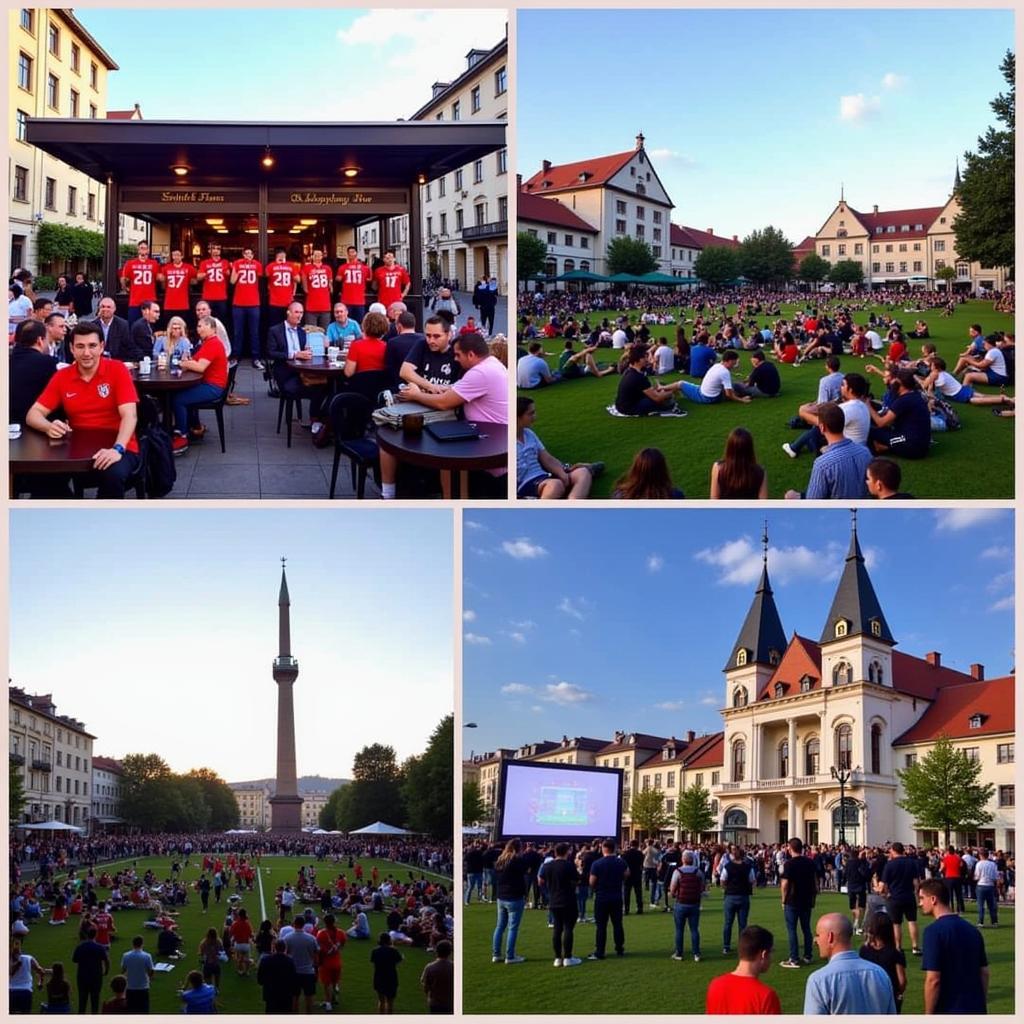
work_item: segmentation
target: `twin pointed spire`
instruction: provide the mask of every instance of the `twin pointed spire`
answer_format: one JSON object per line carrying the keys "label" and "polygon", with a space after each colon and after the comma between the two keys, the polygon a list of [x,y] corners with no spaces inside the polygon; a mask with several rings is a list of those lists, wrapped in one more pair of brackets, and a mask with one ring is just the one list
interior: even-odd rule
{"label": "twin pointed spire", "polygon": [[767,568],[769,542],[767,524],[765,520],[762,536],[762,572],[755,596],[735,643],[727,669],[735,667],[737,652],[742,649],[747,651],[747,664],[774,665],[786,649],[787,640],[774,599]]}

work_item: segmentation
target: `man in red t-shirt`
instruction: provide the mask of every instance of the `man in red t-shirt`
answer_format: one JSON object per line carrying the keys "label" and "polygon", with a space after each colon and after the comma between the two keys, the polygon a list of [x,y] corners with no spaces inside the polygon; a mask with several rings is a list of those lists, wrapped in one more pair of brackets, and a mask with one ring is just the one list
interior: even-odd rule
{"label": "man in red t-shirt", "polygon": [[210,304],[213,315],[223,322],[227,321],[228,299],[228,284],[231,271],[231,264],[221,257],[221,245],[214,241],[209,247],[209,257],[200,263],[197,277],[202,283],[201,297]]}
{"label": "man in red t-shirt", "polygon": [[772,933],[761,927],[753,925],[744,928],[739,937],[739,963],[733,972],[714,978],[708,986],[706,997],[706,1013],[720,1015],[781,1015],[781,1007],[778,995],[773,989],[760,981],[758,977],[770,968],[774,941]]}
{"label": "man in red t-shirt", "polygon": [[299,276],[295,264],[288,261],[285,249],[280,248],[275,251],[274,261],[268,264],[265,269],[268,289],[269,327],[285,321],[288,307],[294,299]]}
{"label": "man in red t-shirt", "polygon": [[194,371],[203,374],[203,379],[190,387],[173,393],[173,404],[175,431],[172,446],[175,455],[183,454],[188,450],[190,443],[188,433],[190,424],[198,428],[198,412],[190,407],[220,398],[228,382],[228,363],[226,349],[217,334],[216,325],[212,317],[200,317],[197,324],[200,346],[191,359],[182,359],[180,363],[181,369]]}
{"label": "man in red t-shirt", "polygon": [[396,263],[394,250],[387,250],[384,255],[384,264],[376,269],[373,275],[375,285],[377,292],[377,300],[387,307],[392,303],[402,301],[408,292],[411,284],[411,280],[407,271]]}
{"label": "man in red t-shirt", "polygon": [[302,267],[301,277],[306,296],[305,307],[305,324],[318,326],[325,331],[332,320],[332,277],[331,268],[323,262],[323,250],[318,248],[313,250],[310,262]]}
{"label": "man in red t-shirt", "polygon": [[339,265],[336,278],[341,286],[341,301],[346,305],[350,317],[360,324],[366,311],[366,286],[372,281],[372,274],[367,264],[359,260],[356,247],[348,246],[346,251],[347,261]]}
{"label": "man in red t-shirt", "polygon": [[234,261],[230,280],[234,288],[232,303],[233,317],[232,355],[239,359],[247,350],[251,356],[254,369],[262,371],[264,366],[260,358],[259,327],[260,317],[260,301],[259,279],[263,274],[262,264],[254,258],[253,248],[246,246],[241,259]]}
{"label": "man in red t-shirt", "polygon": [[164,313],[183,317],[191,330],[193,325],[189,322],[191,315],[191,307],[189,291],[191,283],[196,277],[196,271],[194,265],[183,262],[183,252],[179,247],[171,250],[171,262],[161,267],[158,276],[165,288],[163,307]]}
{"label": "man in red t-shirt", "polygon": [[943,881],[949,895],[948,906],[954,911],[961,914],[965,912],[962,881],[963,863],[962,859],[951,844],[942,858]]}
{"label": "man in red t-shirt", "polygon": [[[123,498],[127,482],[138,467],[138,444],[135,437],[138,397],[128,369],[119,360],[103,358],[104,343],[99,326],[95,322],[79,321],[70,331],[70,350],[74,362],[54,374],[26,416],[26,425],[58,441],[74,431],[101,431],[113,436],[113,442],[107,447],[98,448],[92,456],[93,470],[85,476],[85,486],[98,486],[97,498]],[[57,408],[63,408],[66,419],[50,421],[46,418]]]}
{"label": "man in red t-shirt", "polygon": [[128,320],[129,326],[141,317],[140,307],[142,302],[148,300],[153,301],[157,300],[156,283],[160,265],[149,256],[149,244],[142,240],[137,247],[138,257],[125,262],[120,272],[121,285],[129,291],[128,307]]}

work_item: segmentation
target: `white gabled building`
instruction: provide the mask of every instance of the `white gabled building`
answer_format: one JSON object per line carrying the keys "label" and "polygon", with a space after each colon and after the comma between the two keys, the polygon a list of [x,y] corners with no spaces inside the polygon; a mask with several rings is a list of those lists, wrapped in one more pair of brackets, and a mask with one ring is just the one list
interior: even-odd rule
{"label": "white gabled building", "polygon": [[[518,197],[517,229],[537,237],[547,245],[547,254],[544,271],[549,278],[574,271],[594,271],[594,265],[597,249],[598,230],[562,203],[559,199],[537,196],[520,189]],[[558,283],[555,287],[564,288],[564,283]]]}

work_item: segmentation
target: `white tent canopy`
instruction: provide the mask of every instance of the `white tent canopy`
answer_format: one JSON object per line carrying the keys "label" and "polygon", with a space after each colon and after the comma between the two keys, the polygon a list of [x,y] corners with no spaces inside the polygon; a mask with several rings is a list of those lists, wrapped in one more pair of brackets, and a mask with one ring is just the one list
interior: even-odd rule
{"label": "white tent canopy", "polygon": [[482,826],[462,826],[462,835],[487,835],[491,831],[487,828]]}
{"label": "white tent canopy", "polygon": [[407,830],[379,821],[371,824],[357,830],[353,830],[350,834],[385,835],[411,835],[416,834]]}
{"label": "white tent canopy", "polygon": [[45,822],[21,824],[15,827],[19,829],[31,831],[66,831],[80,833],[85,831],[83,828],[55,820]]}

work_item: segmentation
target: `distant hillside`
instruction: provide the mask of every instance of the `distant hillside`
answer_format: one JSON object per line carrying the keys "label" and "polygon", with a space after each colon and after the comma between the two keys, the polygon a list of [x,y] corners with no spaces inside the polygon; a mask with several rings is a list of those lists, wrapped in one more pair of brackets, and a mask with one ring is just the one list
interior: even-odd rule
{"label": "distant hillside", "polygon": [[[319,776],[303,776],[298,779],[297,787],[300,794],[311,792],[324,792],[329,793],[336,789],[349,783],[350,779],[332,779]],[[273,789],[275,780],[271,778],[232,782],[228,783],[229,787],[234,788],[265,785]]]}

